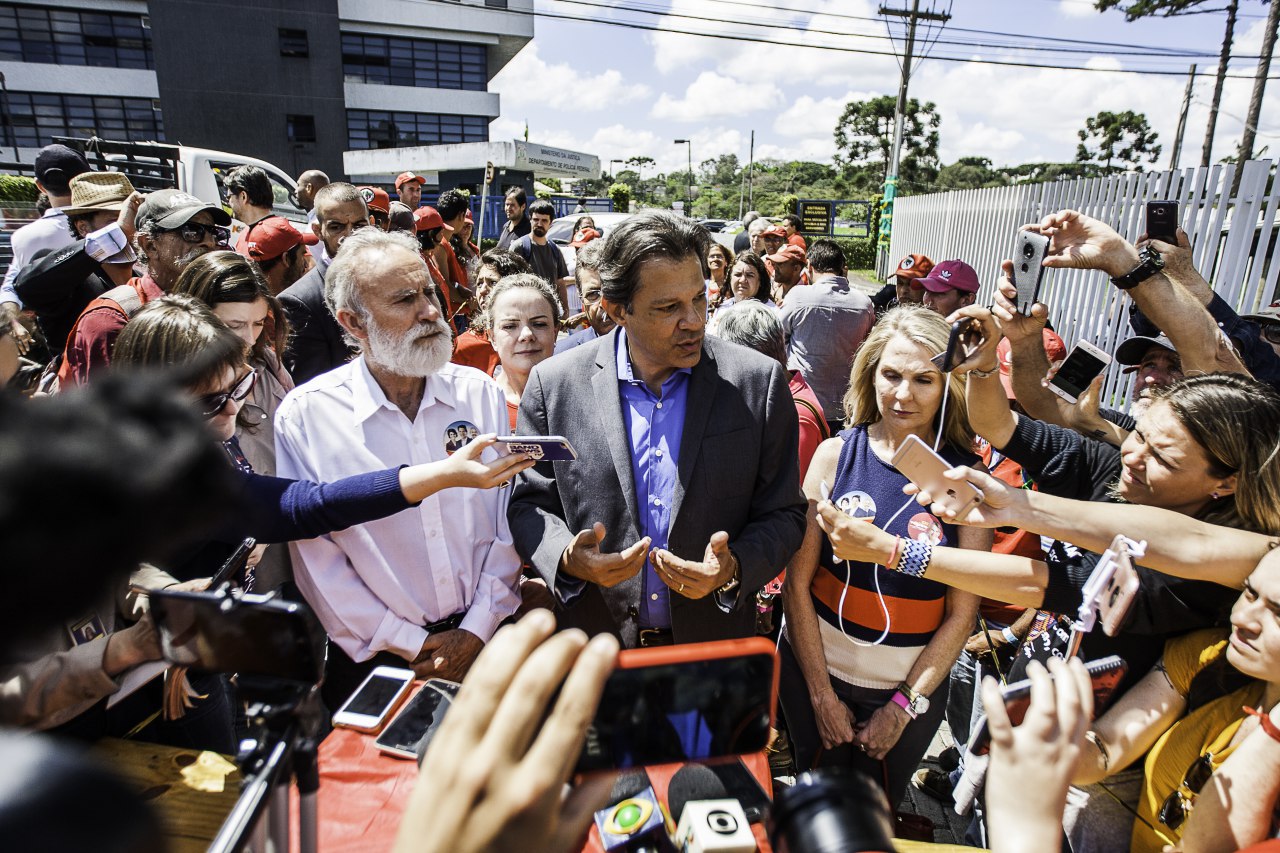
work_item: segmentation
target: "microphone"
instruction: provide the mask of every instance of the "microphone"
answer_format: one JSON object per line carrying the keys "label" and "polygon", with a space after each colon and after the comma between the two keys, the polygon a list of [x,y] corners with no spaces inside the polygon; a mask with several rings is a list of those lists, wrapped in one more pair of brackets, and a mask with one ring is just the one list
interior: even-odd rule
{"label": "microphone", "polygon": [[671,820],[666,810],[658,798],[644,769],[633,769],[621,772],[611,791],[610,806],[595,813],[594,821],[600,836],[603,849],[609,853],[675,853],[671,838]]}
{"label": "microphone", "polygon": [[725,785],[712,769],[702,765],[691,764],[682,768],[672,777],[668,790],[668,800],[672,813],[680,815],[675,838],[680,853],[754,853],[757,849],[756,841],[741,803],[728,795]]}

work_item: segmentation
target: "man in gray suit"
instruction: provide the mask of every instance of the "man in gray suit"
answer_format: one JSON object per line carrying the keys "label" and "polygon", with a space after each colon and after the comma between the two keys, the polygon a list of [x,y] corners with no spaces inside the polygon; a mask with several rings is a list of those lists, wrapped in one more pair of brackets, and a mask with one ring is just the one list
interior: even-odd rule
{"label": "man in gray suit", "polygon": [[704,337],[707,231],[683,217],[656,211],[635,216],[616,228],[606,241],[599,263],[605,309],[618,328],[603,337],[540,364],[532,372],[521,401],[517,434],[566,436],[578,451],[577,461],[541,463],[518,479],[509,509],[510,528],[518,551],[546,581],[558,600],[561,625],[617,634],[627,648],[750,636],[754,633],[756,592],[782,569],[802,541],[807,503],[799,490],[797,417],[784,370],[777,362],[745,348]]}

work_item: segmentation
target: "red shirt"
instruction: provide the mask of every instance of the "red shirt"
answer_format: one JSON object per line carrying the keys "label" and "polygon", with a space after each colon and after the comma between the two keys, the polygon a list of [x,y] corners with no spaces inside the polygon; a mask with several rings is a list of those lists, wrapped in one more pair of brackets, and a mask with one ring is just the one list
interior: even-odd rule
{"label": "red shirt", "polygon": [[797,246],[803,250],[807,250],[807,244],[805,238],[798,233],[796,233],[789,236],[787,239],[788,244]]}
{"label": "red shirt", "polygon": [[487,338],[483,333],[473,329],[469,329],[455,338],[455,349],[451,361],[456,364],[473,367],[482,371],[491,376],[500,362],[496,352]]}
{"label": "red shirt", "polygon": [[[71,376],[76,384],[86,384],[91,373],[95,374],[109,364],[112,350],[116,339],[128,321],[121,311],[107,305],[94,308],[88,308],[79,318],[73,335],[67,344],[64,357]],[[133,278],[127,283],[138,292],[144,304],[165,294],[148,273],[141,278]]]}
{"label": "red shirt", "polygon": [[820,422],[819,418],[825,418],[822,407],[811,388],[803,378],[799,371],[792,371],[789,383],[789,389],[793,398],[797,401],[803,399],[816,409],[818,416],[804,404],[796,401],[796,409],[799,422],[799,456],[800,476],[802,483],[812,458],[823,439],[823,428],[826,422]]}

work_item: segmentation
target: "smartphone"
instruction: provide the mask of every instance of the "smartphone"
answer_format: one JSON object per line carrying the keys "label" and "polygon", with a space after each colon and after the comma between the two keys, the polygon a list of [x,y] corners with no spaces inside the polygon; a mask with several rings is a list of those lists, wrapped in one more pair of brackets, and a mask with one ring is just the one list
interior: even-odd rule
{"label": "smartphone", "polygon": [[1017,312],[1025,316],[1031,316],[1031,306],[1038,300],[1044,272],[1043,263],[1049,249],[1050,239],[1043,235],[1025,230],[1019,230],[1016,240],[1013,262],[1013,278],[1017,291]]}
{"label": "smartphone", "polygon": [[726,798],[737,800],[741,805],[750,823],[760,823],[764,821],[771,807],[771,800],[758,781],[747,768],[740,758],[735,758],[728,762],[717,762],[704,765],[713,772],[725,788]]}
{"label": "smartphone", "polygon": [[954,323],[951,328],[946,349],[930,360],[944,373],[949,373],[957,366],[976,353],[983,342],[981,326],[974,318],[963,318]]}
{"label": "smartphone", "polygon": [[344,727],[363,732],[372,733],[379,731],[389,717],[400,705],[408,694],[415,677],[412,670],[378,665],[332,718],[334,727]]}
{"label": "smartphone", "polygon": [[507,436],[497,438],[496,443],[505,446],[511,454],[521,453],[528,454],[538,461],[571,461],[577,459],[577,454],[569,440],[561,436]]}
{"label": "smartphone", "polygon": [[457,694],[460,684],[442,679],[429,679],[417,693],[405,704],[400,712],[375,740],[375,747],[383,752],[396,757],[420,760]]}
{"label": "smartphone", "polygon": [[1115,637],[1120,630],[1139,589],[1140,583],[1134,566],[1127,536],[1117,535],[1092,572],[1082,592],[1081,612],[1096,610],[1098,621],[1107,635]]}
{"label": "smartphone", "polygon": [[256,545],[256,540],[251,537],[245,538],[213,576],[209,586],[209,590],[216,590],[224,583],[234,580],[238,582],[243,580],[248,558]]}
{"label": "smartphone", "polygon": [[960,520],[973,508],[981,504],[985,497],[982,491],[967,481],[954,481],[944,478],[943,473],[954,467],[934,451],[924,442],[915,435],[909,435],[896,452],[890,464],[922,490],[928,491],[936,502],[941,504],[947,509],[955,512],[955,517]]}
{"label": "smartphone", "polygon": [[319,683],[324,671],[326,634],[306,604],[283,601],[270,596],[247,594],[230,594],[224,591],[196,592],[154,590],[149,593],[151,611],[158,630],[162,655],[168,662],[206,672],[235,673],[243,676],[268,678],[308,686]]}
{"label": "smartphone", "polygon": [[1169,200],[1147,202],[1146,207],[1146,232],[1148,239],[1157,240],[1171,244],[1177,245],[1177,239],[1176,232],[1178,227],[1179,213],[1179,207],[1178,202]]}
{"label": "smartphone", "polygon": [[[1094,699],[1094,719],[1103,712],[1113,696],[1115,690],[1127,672],[1128,664],[1116,654],[1085,664],[1092,684]],[[1031,684],[1029,678],[1003,686],[1002,692],[1009,717],[1014,726],[1021,725],[1029,708]],[[990,747],[990,734],[985,713],[979,718],[974,736],[970,739],[969,751],[978,755],[986,754]]]}
{"label": "smartphone", "polygon": [[712,759],[757,752],[767,746],[777,697],[778,669],[774,646],[767,638],[755,638],[625,650],[619,654],[617,666],[607,681],[576,768],[580,772]]}
{"label": "smartphone", "polygon": [[1112,361],[1111,355],[1091,343],[1082,340],[1077,342],[1061,365],[1048,386],[1050,391],[1072,404],[1088,389],[1093,380],[1103,372]]}

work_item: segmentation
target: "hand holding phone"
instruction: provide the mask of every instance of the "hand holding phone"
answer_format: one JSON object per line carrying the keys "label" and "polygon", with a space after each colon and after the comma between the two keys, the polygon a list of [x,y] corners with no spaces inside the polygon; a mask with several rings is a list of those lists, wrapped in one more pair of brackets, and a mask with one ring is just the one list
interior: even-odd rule
{"label": "hand holding phone", "polygon": [[1114,637],[1119,633],[1130,608],[1140,588],[1140,582],[1133,564],[1133,558],[1142,556],[1145,552],[1146,541],[1138,542],[1118,534],[1099,560],[1084,587],[1077,620],[1079,632],[1090,631],[1096,622],[1101,622],[1104,633]]}
{"label": "hand holding phone", "polygon": [[1177,234],[1179,215],[1179,206],[1177,201],[1165,200],[1158,200],[1146,203],[1146,235],[1149,240],[1157,240],[1177,246]]}
{"label": "hand holding phone", "polygon": [[915,435],[909,435],[902,443],[891,461],[892,465],[920,489],[929,493],[934,503],[947,511],[954,512],[955,519],[963,519],[970,510],[983,502],[985,496],[981,490],[969,482],[952,480],[943,476],[952,466]]}
{"label": "hand holding phone", "polygon": [[1094,380],[1105,370],[1112,360],[1111,355],[1087,341],[1079,340],[1050,380],[1047,386],[1049,390],[1069,403],[1075,404],[1080,396],[1084,394]]}
{"label": "hand holding phone", "polygon": [[526,454],[537,462],[556,461],[572,461],[577,459],[577,453],[568,439],[562,436],[505,436],[497,439],[496,444],[506,447],[508,452],[514,454]]}
{"label": "hand holding phone", "polygon": [[1016,306],[1019,313],[1025,316],[1031,316],[1031,308],[1038,300],[1044,272],[1044,261],[1050,248],[1050,238],[1038,233],[1023,229],[1018,232],[1016,240],[1013,261],[1013,280],[1017,290]]}
{"label": "hand holding phone", "polygon": [[963,317],[952,324],[946,349],[930,360],[942,373],[949,373],[978,353],[985,341],[982,324],[976,319],[971,317]]}

